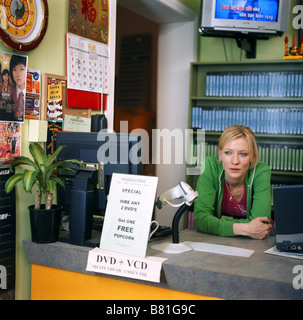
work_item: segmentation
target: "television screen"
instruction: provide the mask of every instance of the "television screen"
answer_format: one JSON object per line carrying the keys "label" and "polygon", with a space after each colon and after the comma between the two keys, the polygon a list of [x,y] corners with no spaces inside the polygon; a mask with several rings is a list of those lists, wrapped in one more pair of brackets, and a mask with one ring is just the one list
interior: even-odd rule
{"label": "television screen", "polygon": [[288,30],[290,9],[290,4],[291,0],[201,0],[200,32],[204,35],[219,36],[227,36],[231,37],[235,36],[252,36],[256,38],[267,38],[270,36],[282,35],[282,33]]}
{"label": "television screen", "polygon": [[251,1],[235,0],[216,0],[215,19],[223,19],[246,20],[262,21],[271,22],[278,22],[279,4],[279,0],[261,0],[257,1],[249,0]]}

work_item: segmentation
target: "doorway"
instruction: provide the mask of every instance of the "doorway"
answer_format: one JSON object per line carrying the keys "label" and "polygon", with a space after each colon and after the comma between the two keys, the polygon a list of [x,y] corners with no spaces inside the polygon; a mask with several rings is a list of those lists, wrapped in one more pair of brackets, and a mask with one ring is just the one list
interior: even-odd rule
{"label": "doorway", "polygon": [[[136,129],[144,129],[148,134],[151,142],[152,129],[156,127],[157,107],[157,75],[158,31],[159,27],[158,24],[124,7],[117,5],[116,45],[115,91],[114,122],[114,132],[131,132]],[[144,174],[149,175],[155,175],[156,166],[152,164],[151,153],[152,155],[151,144],[146,141],[145,148],[148,148],[148,152],[144,167]],[[125,122],[121,126],[121,121],[127,121],[127,127]]]}
{"label": "doorway", "polygon": [[[155,124],[152,128],[158,130],[167,129],[172,131],[176,128],[184,130],[188,127],[188,107],[190,72],[190,63],[196,60],[198,32],[197,23],[197,14],[186,7],[176,0],[172,0],[168,1],[164,0],[117,0],[117,4],[138,15],[156,24],[158,28],[158,34],[156,44],[156,67],[154,71],[156,74],[155,90],[153,96],[156,100],[154,113],[156,114]],[[186,179],[186,163],[182,164],[170,164],[156,163],[152,162],[152,174],[158,176],[158,183],[157,194],[160,194],[178,184],[178,182]],[[170,225],[174,214],[175,210],[166,205],[159,213],[157,209],[155,219],[162,225]],[[160,147],[156,146],[156,150],[152,150],[153,157],[160,158],[156,153],[175,152],[172,150],[160,150]],[[135,29],[137,33],[142,30],[140,25],[136,25]],[[119,18],[117,18],[117,36],[119,27]],[[181,218],[180,225],[183,223]],[[119,55],[117,51],[117,60]]]}

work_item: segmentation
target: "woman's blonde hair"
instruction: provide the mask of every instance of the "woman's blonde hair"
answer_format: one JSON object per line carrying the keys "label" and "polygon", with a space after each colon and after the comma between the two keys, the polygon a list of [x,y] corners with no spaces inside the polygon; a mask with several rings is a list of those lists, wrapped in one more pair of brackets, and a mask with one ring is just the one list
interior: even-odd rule
{"label": "woman's blonde hair", "polygon": [[222,134],[219,140],[218,147],[222,150],[223,147],[231,141],[235,139],[241,138],[245,138],[247,140],[249,148],[249,153],[251,160],[251,165],[249,166],[254,167],[258,163],[259,157],[258,147],[256,139],[254,134],[250,128],[240,125],[232,125],[228,127],[227,127]]}

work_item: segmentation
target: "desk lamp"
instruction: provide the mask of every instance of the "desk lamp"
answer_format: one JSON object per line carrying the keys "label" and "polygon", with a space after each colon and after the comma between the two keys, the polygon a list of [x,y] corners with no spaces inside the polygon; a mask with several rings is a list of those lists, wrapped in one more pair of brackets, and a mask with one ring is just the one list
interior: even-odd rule
{"label": "desk lamp", "polygon": [[179,221],[181,217],[188,207],[190,207],[194,201],[198,197],[198,193],[193,190],[186,182],[180,181],[177,186],[165,192],[159,196],[156,202],[157,207],[160,209],[166,204],[168,204],[173,207],[177,207],[179,208],[174,216],[172,224],[172,233],[173,243],[166,242],[157,244],[150,245],[151,249],[168,253],[180,253],[190,251],[193,249],[183,243],[179,243]]}

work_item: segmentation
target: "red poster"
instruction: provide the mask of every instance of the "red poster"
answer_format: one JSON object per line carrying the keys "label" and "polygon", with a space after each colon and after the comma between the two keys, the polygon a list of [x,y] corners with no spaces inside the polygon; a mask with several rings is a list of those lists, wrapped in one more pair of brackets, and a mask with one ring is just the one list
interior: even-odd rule
{"label": "red poster", "polygon": [[19,157],[21,154],[21,124],[17,123],[9,122],[0,122],[0,161],[7,160],[14,157]]}

